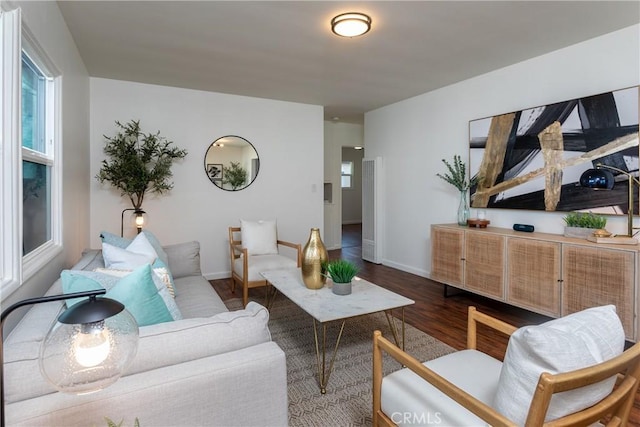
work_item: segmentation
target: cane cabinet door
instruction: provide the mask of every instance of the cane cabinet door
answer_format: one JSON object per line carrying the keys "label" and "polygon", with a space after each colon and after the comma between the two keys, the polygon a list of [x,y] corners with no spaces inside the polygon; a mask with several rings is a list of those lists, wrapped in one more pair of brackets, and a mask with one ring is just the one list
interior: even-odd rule
{"label": "cane cabinet door", "polygon": [[507,238],[507,302],[536,312],[554,317],[560,316],[561,310],[561,284],[560,277],[561,244],[557,242],[518,238]]}
{"label": "cane cabinet door", "polygon": [[465,265],[464,277],[465,289],[481,294],[493,297],[499,299],[504,299],[504,288],[505,238],[503,235],[487,233],[482,231],[468,231],[466,234],[465,245]]}
{"label": "cane cabinet door", "polygon": [[436,281],[455,286],[462,287],[464,280],[464,271],[463,267],[464,259],[464,240],[465,232],[462,230],[443,227],[431,227],[431,234],[432,245],[431,256],[432,263],[431,272],[431,278]]}
{"label": "cane cabinet door", "polygon": [[634,288],[636,273],[636,252],[622,250],[566,244],[563,248],[563,258],[562,262],[563,276],[563,289],[562,316],[567,315],[591,307],[610,304],[615,305],[628,339],[635,339],[634,314],[635,309]]}

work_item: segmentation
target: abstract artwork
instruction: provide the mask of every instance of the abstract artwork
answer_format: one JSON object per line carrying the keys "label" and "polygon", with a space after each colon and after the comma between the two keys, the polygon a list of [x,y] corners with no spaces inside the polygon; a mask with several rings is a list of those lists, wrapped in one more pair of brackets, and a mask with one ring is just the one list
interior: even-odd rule
{"label": "abstract artwork", "polygon": [[[589,211],[610,214],[626,214],[628,201],[628,180],[626,175],[614,172],[616,184],[612,191],[595,191],[580,186],[579,179],[582,173],[598,164],[614,167],[638,177],[639,163],[638,127],[639,119],[639,87],[633,87],[481,119],[469,122],[470,147],[470,174],[479,177],[478,184],[471,188],[471,206],[475,208],[498,208],[555,211]],[[638,198],[636,189],[636,211]]]}

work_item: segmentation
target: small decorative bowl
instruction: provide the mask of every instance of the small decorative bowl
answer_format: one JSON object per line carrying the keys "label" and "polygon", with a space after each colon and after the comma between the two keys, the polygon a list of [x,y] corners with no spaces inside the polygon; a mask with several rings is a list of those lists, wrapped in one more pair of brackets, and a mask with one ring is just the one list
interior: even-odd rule
{"label": "small decorative bowl", "polygon": [[604,229],[598,229],[593,232],[593,236],[596,237],[609,237],[613,234]]}
{"label": "small decorative bowl", "polygon": [[467,220],[467,225],[470,227],[482,228],[486,228],[490,222],[489,220],[483,219],[472,218]]}

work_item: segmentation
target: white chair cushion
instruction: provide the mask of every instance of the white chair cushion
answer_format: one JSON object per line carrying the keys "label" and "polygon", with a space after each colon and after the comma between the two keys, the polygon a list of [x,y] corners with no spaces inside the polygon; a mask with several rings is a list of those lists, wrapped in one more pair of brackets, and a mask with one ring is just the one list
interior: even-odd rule
{"label": "white chair cushion", "polygon": [[[248,263],[248,281],[254,281],[265,280],[263,276],[260,273],[264,271],[273,270],[293,268],[297,268],[297,262],[283,255],[258,255],[254,256],[249,256]],[[234,271],[243,279],[243,258],[241,257],[234,261]]]}
{"label": "white chair cushion", "polygon": [[[411,371],[406,368],[383,377],[381,395],[381,409],[395,424],[408,426],[425,425],[456,426],[486,426],[485,422],[466,409]],[[491,404],[496,393],[502,362],[476,350],[461,350],[424,363],[427,367],[486,404]]]}
{"label": "white chair cushion", "polygon": [[247,249],[249,255],[257,255],[278,254],[276,220],[270,220],[248,221],[240,219],[242,247]]}
{"label": "white chair cushion", "polygon": [[[570,371],[594,365],[610,359],[622,353],[624,349],[624,330],[613,305],[592,308],[535,326],[522,327],[511,336],[507,349],[496,395],[493,406],[496,410],[520,425],[524,425],[528,411],[541,372],[548,372],[552,374]],[[545,422],[590,407],[611,392],[615,381],[614,377],[591,386],[554,395],[551,401]]]}

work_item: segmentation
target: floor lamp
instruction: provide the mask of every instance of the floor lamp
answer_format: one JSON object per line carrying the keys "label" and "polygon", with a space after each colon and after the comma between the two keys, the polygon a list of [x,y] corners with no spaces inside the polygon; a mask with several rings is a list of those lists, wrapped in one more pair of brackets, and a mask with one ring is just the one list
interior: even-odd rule
{"label": "floor lamp", "polygon": [[73,393],[85,393],[102,389],[114,383],[133,360],[137,350],[138,340],[138,327],[136,321],[120,302],[107,298],[97,298],[97,296],[106,293],[106,289],[99,290],[33,298],[14,303],[0,314],[0,403],[2,407],[0,426],[5,427],[4,370],[3,326],[5,320],[12,312],[21,307],[43,303],[89,297],[79,302],[73,304],[58,317],[58,322],[52,327],[42,344],[40,352],[40,367],[44,377],[59,391]]}
{"label": "floor lamp", "polygon": [[123,237],[124,217],[124,213],[127,211],[134,211],[135,219],[135,223],[137,230],[138,235],[142,230],[145,221],[144,216],[147,213],[141,209],[137,208],[127,208],[122,211],[121,216],[121,237]]}
{"label": "floor lamp", "polygon": [[627,176],[628,180],[628,226],[627,237],[634,237],[633,229],[634,199],[633,195],[634,189],[634,185],[640,186],[640,181],[628,172],[614,167],[602,164],[597,164],[594,169],[590,169],[584,172],[580,178],[580,185],[584,187],[599,190],[611,190],[615,186],[615,182],[613,174],[610,170],[618,172]]}

